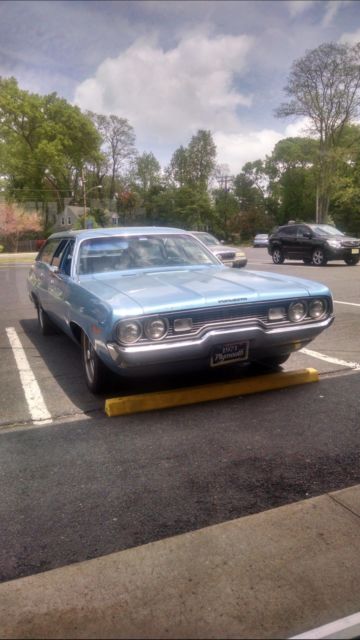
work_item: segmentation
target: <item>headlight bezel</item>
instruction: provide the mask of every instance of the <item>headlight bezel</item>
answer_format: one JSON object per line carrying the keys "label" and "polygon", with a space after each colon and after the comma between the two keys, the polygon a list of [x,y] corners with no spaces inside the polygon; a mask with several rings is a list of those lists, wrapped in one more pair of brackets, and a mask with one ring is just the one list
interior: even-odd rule
{"label": "headlight bezel", "polygon": [[[127,319],[121,321],[117,323],[115,333],[117,342],[122,345],[127,346],[131,346],[137,343],[141,338],[143,334],[143,329],[142,324],[139,320],[135,319]],[[133,340],[127,340],[121,335],[121,331],[127,326],[129,327],[131,324],[138,327],[139,331],[137,337]]]}
{"label": "headlight bezel", "polygon": [[[328,305],[326,300],[322,298],[316,298],[312,300],[311,300],[308,305],[308,311],[309,317],[313,320],[319,320],[326,316],[328,308]],[[322,312],[318,315],[313,315],[312,313],[312,309],[315,305],[320,303],[322,306]]]}
{"label": "headlight bezel", "polygon": [[[158,342],[164,339],[168,333],[169,329],[169,322],[166,318],[159,316],[146,318],[130,318],[121,320],[116,324],[115,333],[116,341],[121,345],[125,347],[130,347],[139,343],[142,338],[146,339],[150,342]],[[156,336],[154,332],[151,329],[151,324],[160,322],[163,326],[163,330],[160,335]],[[132,326],[137,328],[136,336],[132,339],[126,339],[126,329]]]}
{"label": "headlight bezel", "polygon": [[[158,317],[149,318],[143,322],[143,332],[147,339],[153,342],[158,342],[164,339],[168,333],[169,327],[169,323],[167,319],[160,316]],[[153,323],[162,323],[164,330],[160,337],[155,337],[151,335],[151,331],[149,327]]]}
{"label": "headlight bezel", "polygon": [[[305,320],[308,314],[308,308],[307,303],[303,300],[296,300],[292,302],[291,302],[288,308],[288,317],[291,322],[296,323],[296,324]],[[299,305],[303,306],[303,310],[299,317],[294,317],[294,313],[293,312],[294,308]]]}

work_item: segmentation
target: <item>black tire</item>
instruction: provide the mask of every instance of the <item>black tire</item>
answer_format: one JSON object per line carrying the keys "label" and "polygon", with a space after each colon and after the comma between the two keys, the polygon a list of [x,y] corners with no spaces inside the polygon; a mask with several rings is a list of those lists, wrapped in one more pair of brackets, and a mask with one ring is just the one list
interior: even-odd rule
{"label": "black tire", "polygon": [[313,250],[312,257],[312,261],[315,266],[325,266],[327,263],[327,259],[325,255],[324,251],[321,247],[317,247]]}
{"label": "black tire", "polygon": [[282,264],[284,261],[284,255],[280,247],[275,247],[272,251],[272,259],[274,264]]}
{"label": "black tire", "polygon": [[354,266],[358,264],[360,259],[360,257],[358,256],[350,256],[344,259],[345,263],[349,266]]}
{"label": "black tire", "polygon": [[308,258],[303,258],[303,263],[306,265],[310,265],[312,263],[312,259],[307,257]]}
{"label": "black tire", "polygon": [[100,359],[87,335],[82,331],[81,342],[82,358],[84,373],[87,386],[92,393],[97,394],[104,391],[109,381],[109,370]]}
{"label": "black tire", "polygon": [[38,323],[41,334],[45,336],[55,334],[56,330],[54,326],[46,312],[42,308],[38,303],[37,307]]}

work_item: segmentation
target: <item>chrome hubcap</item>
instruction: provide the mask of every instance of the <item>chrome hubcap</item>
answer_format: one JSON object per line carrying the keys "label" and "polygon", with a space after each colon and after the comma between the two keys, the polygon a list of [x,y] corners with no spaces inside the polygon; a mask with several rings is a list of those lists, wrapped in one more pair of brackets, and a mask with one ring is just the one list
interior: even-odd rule
{"label": "chrome hubcap", "polygon": [[95,366],[95,353],[92,345],[86,335],[84,338],[84,361],[86,372],[88,379],[92,382],[94,378]]}
{"label": "chrome hubcap", "polygon": [[323,261],[323,254],[322,252],[318,250],[319,251],[315,251],[313,255],[313,262],[317,265],[321,264]]}

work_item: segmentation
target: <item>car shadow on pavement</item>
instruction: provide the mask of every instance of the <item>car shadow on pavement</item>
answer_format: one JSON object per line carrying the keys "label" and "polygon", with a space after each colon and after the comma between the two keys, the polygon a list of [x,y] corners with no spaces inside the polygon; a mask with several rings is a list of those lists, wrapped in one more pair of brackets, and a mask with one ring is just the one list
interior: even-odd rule
{"label": "car shadow on pavement", "polygon": [[[254,364],[236,365],[231,365],[203,371],[154,377],[148,377],[128,379],[115,375],[110,375],[106,393],[95,395],[88,390],[82,368],[81,353],[80,348],[73,341],[60,331],[48,336],[43,336],[39,331],[37,319],[28,319],[20,321],[24,333],[34,347],[32,367],[36,376],[41,367],[39,356],[56,382],[61,388],[72,404],[79,408],[84,413],[91,412],[97,409],[103,409],[105,399],[114,397],[203,385],[229,380],[246,378],[282,370],[281,367],[267,367]],[[46,383],[49,388],[51,384],[51,378],[44,379],[43,372],[40,376],[42,386]]]}

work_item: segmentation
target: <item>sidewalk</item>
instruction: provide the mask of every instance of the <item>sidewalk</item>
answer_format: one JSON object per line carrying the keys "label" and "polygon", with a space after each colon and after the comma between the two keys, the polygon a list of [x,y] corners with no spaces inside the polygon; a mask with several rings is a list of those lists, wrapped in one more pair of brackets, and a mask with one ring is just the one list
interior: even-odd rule
{"label": "sidewalk", "polygon": [[360,485],[354,487],[142,546],[0,585],[0,638],[287,638],[360,611]]}

